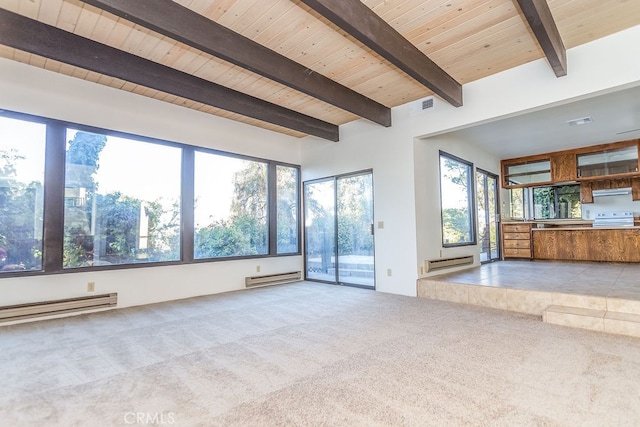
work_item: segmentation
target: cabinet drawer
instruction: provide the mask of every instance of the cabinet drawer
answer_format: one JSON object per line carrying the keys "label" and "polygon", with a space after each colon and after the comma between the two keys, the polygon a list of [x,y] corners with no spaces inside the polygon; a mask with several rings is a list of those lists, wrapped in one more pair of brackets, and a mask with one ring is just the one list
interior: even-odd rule
{"label": "cabinet drawer", "polygon": [[530,235],[529,233],[525,233],[519,232],[521,233],[515,232],[505,232],[504,235],[504,240],[530,240]]}
{"label": "cabinet drawer", "polygon": [[524,232],[528,233],[530,230],[530,224],[504,224],[503,227],[503,231],[504,233],[517,232]]}
{"label": "cabinet drawer", "polygon": [[529,249],[515,248],[504,248],[503,253],[504,257],[512,257],[531,258],[531,250]]}
{"label": "cabinet drawer", "polygon": [[530,240],[506,240],[505,238],[504,243],[504,248],[521,249],[529,249],[531,245],[531,244]]}

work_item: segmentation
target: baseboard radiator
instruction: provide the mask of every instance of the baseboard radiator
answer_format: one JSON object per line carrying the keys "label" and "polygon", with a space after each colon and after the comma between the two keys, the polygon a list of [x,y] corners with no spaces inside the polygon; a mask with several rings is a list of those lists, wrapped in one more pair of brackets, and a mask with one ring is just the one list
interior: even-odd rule
{"label": "baseboard radiator", "polygon": [[279,284],[288,283],[301,280],[301,271],[291,272],[275,274],[257,276],[247,277],[245,279],[245,285],[247,288],[259,286],[272,285]]}
{"label": "baseboard radiator", "polygon": [[474,260],[474,255],[468,255],[470,256],[465,256],[450,258],[430,260],[426,260],[426,271],[429,272],[449,268],[473,264]]}
{"label": "baseboard radiator", "polygon": [[117,305],[117,293],[112,293],[108,294],[94,295],[84,297],[72,298],[34,303],[29,303],[14,305],[0,307],[0,322],[4,322],[44,316],[58,314],[101,308],[112,307]]}

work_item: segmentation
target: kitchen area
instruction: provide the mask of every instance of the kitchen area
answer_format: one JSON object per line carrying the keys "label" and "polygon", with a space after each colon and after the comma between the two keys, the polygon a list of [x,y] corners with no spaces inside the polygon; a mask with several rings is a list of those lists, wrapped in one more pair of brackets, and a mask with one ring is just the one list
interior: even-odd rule
{"label": "kitchen area", "polygon": [[638,139],[504,160],[501,161],[503,193],[501,234],[503,259],[520,259],[615,262],[629,263],[640,262],[640,175],[638,167]]}

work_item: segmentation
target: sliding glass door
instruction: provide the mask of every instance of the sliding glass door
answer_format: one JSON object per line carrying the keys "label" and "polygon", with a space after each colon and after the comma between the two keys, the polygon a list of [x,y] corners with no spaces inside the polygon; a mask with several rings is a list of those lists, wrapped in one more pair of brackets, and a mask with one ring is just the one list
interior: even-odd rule
{"label": "sliding glass door", "polygon": [[307,279],[371,288],[375,285],[373,222],[373,184],[371,171],[307,182],[304,186],[305,225],[305,258]]}
{"label": "sliding glass door", "polygon": [[335,211],[335,179],[308,183],[304,184],[305,234],[306,278],[314,280],[327,281],[336,281],[335,263],[336,240]]}
{"label": "sliding glass door", "polygon": [[480,246],[480,262],[490,262],[500,258],[499,238],[498,191],[498,177],[494,174],[478,169],[476,171],[476,184],[478,235],[478,242]]}

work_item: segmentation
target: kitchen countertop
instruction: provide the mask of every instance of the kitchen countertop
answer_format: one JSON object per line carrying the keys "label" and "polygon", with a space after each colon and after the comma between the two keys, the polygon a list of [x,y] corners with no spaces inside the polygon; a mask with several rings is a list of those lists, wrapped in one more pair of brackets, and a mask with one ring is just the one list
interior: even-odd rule
{"label": "kitchen countertop", "polygon": [[593,222],[593,220],[573,219],[551,219],[547,220],[507,220],[503,221],[503,224],[514,224],[527,223],[536,224],[559,225],[580,225],[578,224],[591,225]]}

